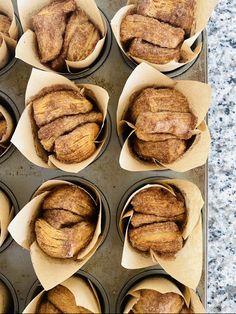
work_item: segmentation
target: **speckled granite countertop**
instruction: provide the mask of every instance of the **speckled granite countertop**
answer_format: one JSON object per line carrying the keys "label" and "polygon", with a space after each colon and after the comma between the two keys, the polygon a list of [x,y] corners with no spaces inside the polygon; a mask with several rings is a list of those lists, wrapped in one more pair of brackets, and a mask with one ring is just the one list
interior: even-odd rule
{"label": "speckled granite countertop", "polygon": [[236,313],[236,243],[235,239],[236,221],[236,210],[235,206],[236,200],[236,143],[235,139],[236,129],[236,36],[235,28],[236,22],[236,1],[222,0],[218,6],[211,19],[208,27],[209,43],[209,81],[214,90],[214,99],[209,117],[209,122],[212,138],[212,150],[209,162],[209,238],[208,261],[209,268],[208,289],[208,313]]}

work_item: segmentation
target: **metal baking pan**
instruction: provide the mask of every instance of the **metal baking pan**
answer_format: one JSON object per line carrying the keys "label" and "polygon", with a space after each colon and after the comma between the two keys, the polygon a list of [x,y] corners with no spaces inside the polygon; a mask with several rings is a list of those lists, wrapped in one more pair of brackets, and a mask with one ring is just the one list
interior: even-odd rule
{"label": "metal baking pan", "polygon": [[[111,216],[109,232],[104,242],[96,253],[81,270],[94,277],[102,291],[106,292],[109,303],[104,309],[104,313],[117,313],[117,301],[124,286],[136,275],[147,270],[127,270],[121,267],[122,242],[119,235],[116,224],[116,216],[120,201],[129,192],[130,187],[134,188],[134,184],[140,185],[140,181],[160,176],[160,177],[179,178],[189,180],[198,185],[203,195],[206,204],[203,209],[204,251],[204,269],[198,291],[202,301],[206,305],[207,263],[207,181],[208,169],[207,165],[184,173],[177,173],[170,171],[133,173],[122,170],[119,165],[120,144],[116,132],[116,112],[118,100],[124,85],[132,70],[122,57],[117,45],[113,39],[113,44],[109,54],[101,67],[97,67],[94,73],[90,72],[86,78],[79,79],[75,82],[96,84],[106,88],[110,95],[109,111],[112,122],[112,133],[110,142],[105,151],[98,159],[76,176],[76,180],[85,179],[96,185],[103,194],[109,205]],[[9,153],[0,157],[0,181],[4,183],[9,196],[15,198],[14,203],[21,208],[29,201],[34,192],[44,181],[57,177],[67,176],[63,179],[71,180],[70,175],[58,170],[47,170],[33,165],[15,149],[11,147]],[[32,287],[37,279],[31,263],[29,252],[23,249],[10,239],[0,253],[0,268],[1,278],[6,278],[11,284],[15,308],[17,313],[19,304],[19,312],[22,312],[26,305],[33,296]],[[15,114],[18,121],[17,111],[22,112],[24,108],[24,98],[26,86],[31,72],[31,67],[22,62],[17,60],[10,69],[0,76],[0,91],[5,94],[0,94],[0,102],[3,96],[6,106]],[[206,34],[204,34],[203,47],[202,51],[198,58],[189,69],[177,73],[176,79],[186,79],[207,82],[207,45]],[[110,21],[116,11],[125,4],[126,0],[97,0],[99,7]],[[156,266],[150,269],[157,269]]]}

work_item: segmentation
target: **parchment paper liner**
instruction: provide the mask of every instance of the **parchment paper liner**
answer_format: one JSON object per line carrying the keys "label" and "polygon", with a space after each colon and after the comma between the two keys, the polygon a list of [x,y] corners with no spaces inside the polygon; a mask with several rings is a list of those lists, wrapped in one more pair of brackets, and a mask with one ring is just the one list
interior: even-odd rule
{"label": "parchment paper liner", "polygon": [[[0,192],[0,248],[8,236],[8,226],[14,215],[14,208],[13,208],[9,199],[6,195],[1,189]],[[1,310],[0,312],[1,314]]]}
{"label": "parchment paper liner", "polygon": [[191,37],[185,40],[181,48],[181,56],[184,56],[184,62],[177,62],[173,60],[168,63],[164,64],[159,64],[151,63],[143,59],[132,57],[125,51],[122,44],[120,40],[120,28],[122,21],[126,15],[136,7],[137,0],[128,1],[127,5],[123,7],[116,13],[111,22],[111,25],[114,35],[119,46],[122,51],[129,59],[134,60],[138,63],[145,62],[154,67],[160,71],[165,72],[172,71],[178,68],[195,60],[201,51],[202,47],[202,43],[198,44],[198,46],[192,51],[191,47],[206,26],[210,17],[218,2],[218,0],[210,0],[206,1],[204,0],[200,0],[196,1],[197,7],[196,5],[195,18],[195,24],[194,31],[192,31]]}
{"label": "parchment paper liner", "polygon": [[[101,313],[101,309],[98,297],[96,293],[92,283],[88,279],[87,281],[78,276],[73,276],[62,283],[60,284],[65,287],[71,291],[75,297],[77,306],[81,306],[89,310],[94,313]],[[37,313],[37,309],[40,304],[40,303],[43,298],[46,291],[44,290],[38,294],[27,306],[23,312],[24,313],[35,314]]]}
{"label": "parchment paper liner", "polygon": [[[102,232],[101,228],[102,214],[102,205],[100,196],[98,191],[94,187],[94,192],[97,198],[96,202],[99,210],[97,224],[93,238],[87,247],[77,256],[77,260],[67,259],[59,259],[51,257],[45,254],[38,245],[35,239],[34,222],[39,214],[42,201],[50,192],[53,187],[61,185],[75,185],[69,182],[60,180],[49,180],[39,188],[37,192],[38,196],[36,196],[17,214],[8,227],[9,232],[17,243],[24,248],[31,251],[30,252],[32,263],[36,274],[38,278],[45,290],[49,290],[62,282],[68,278],[81,268],[90,258],[96,251],[102,240]],[[82,189],[92,197],[86,190],[79,186]],[[42,188],[44,192],[42,194]]]}
{"label": "parchment paper liner", "polygon": [[[109,96],[106,90],[96,85],[84,84],[77,85],[66,78],[55,73],[40,71],[42,70],[33,69],[27,86],[25,100],[26,108],[22,114],[12,138],[11,141],[26,158],[33,163],[44,168],[54,168],[56,167],[64,171],[77,173],[85,168],[97,158],[100,153],[108,135],[107,130],[104,126],[105,119],[106,119]],[[57,85],[61,85],[79,92],[79,87],[85,87],[86,89],[91,91],[96,98],[96,104],[103,114],[103,123],[99,131],[103,130],[103,137],[102,141],[98,143],[97,148],[93,155],[87,159],[79,163],[71,164],[66,164],[59,161],[52,155],[49,156],[47,163],[37,155],[35,144],[36,140],[32,131],[31,121],[32,103],[30,103],[31,99],[39,93],[44,88],[49,88]]]}
{"label": "parchment paper liner", "polygon": [[9,305],[10,299],[10,294],[8,290],[8,289],[4,283],[0,280],[0,313],[6,313]]}
{"label": "parchment paper liner", "polygon": [[130,298],[126,305],[123,314],[129,313],[129,312],[138,301],[140,297],[140,290],[145,289],[149,289],[154,290],[163,294],[172,292],[180,295],[184,299],[185,305],[196,313],[196,314],[205,313],[205,310],[198,296],[194,290],[187,288],[189,287],[184,287],[180,290],[174,283],[164,277],[154,276],[145,279],[140,282],[130,289],[127,294]]}
{"label": "parchment paper liner", "polygon": [[0,69],[4,67],[8,62],[10,57],[9,52],[9,50],[14,51],[15,48],[17,43],[18,31],[14,13],[14,9],[11,0],[5,0],[0,2],[0,13],[2,13],[8,16],[11,20],[11,25],[9,29],[9,36],[6,35],[2,33],[0,33],[0,38],[2,38],[2,42],[0,45]]}
{"label": "parchment paper liner", "polygon": [[1,140],[0,138],[0,145],[3,146],[5,142],[9,141],[14,129],[14,124],[11,116],[7,110],[0,104],[0,112],[3,116],[6,121],[7,126],[7,130],[5,134],[3,136]]}
{"label": "parchment paper liner", "polygon": [[[33,66],[40,69],[48,71],[53,71],[49,66],[43,65],[40,61],[38,52],[36,36],[33,30],[31,19],[33,15],[37,14],[43,7],[51,3],[51,0],[39,0],[35,1],[21,0],[17,1],[20,19],[24,32],[25,32],[19,41],[16,50],[16,57]],[[66,60],[67,68],[70,73],[70,69],[82,69],[90,66],[97,58],[101,52],[104,45],[107,32],[107,27],[106,23],[99,10],[94,0],[89,0],[85,1],[81,0],[75,0],[77,6],[84,10],[94,24],[100,30],[102,37],[97,44],[93,52],[85,59],[81,61],[75,62],[70,61]]]}
{"label": "parchment paper liner", "polygon": [[[158,264],[169,274],[183,284],[194,289],[196,288],[200,280],[202,272],[202,258],[203,254],[202,241],[202,229],[201,212],[204,202],[200,191],[196,185],[188,181],[182,180],[168,179],[170,180],[155,180],[155,184],[148,184],[134,192],[127,201],[121,214],[120,221],[120,228],[125,236],[121,265],[128,269],[137,269],[152,266]],[[162,258],[156,254],[151,249],[150,255],[141,253],[132,247],[128,239],[128,232],[131,219],[133,215],[133,210],[129,210],[128,208],[131,201],[134,196],[141,191],[151,187],[161,187],[168,190],[173,194],[173,190],[169,189],[169,185],[174,186],[181,192],[185,200],[187,213],[186,224],[183,230],[183,237],[185,241],[183,248],[175,255],[175,259],[168,259]],[[127,225],[127,219],[129,220]]]}
{"label": "parchment paper liner", "polygon": [[120,137],[124,130],[124,118],[129,106],[131,96],[136,92],[148,87],[169,87],[174,88],[184,94],[188,101],[192,112],[197,119],[196,136],[190,148],[179,158],[175,162],[168,164],[153,163],[143,161],[135,155],[129,146],[129,137],[132,136],[132,132],[126,140],[122,148],[120,156],[120,166],[124,169],[131,171],[141,171],[162,170],[165,168],[180,172],[184,172],[202,165],[206,163],[210,147],[210,134],[207,125],[203,120],[206,115],[211,103],[212,92],[211,87],[207,84],[195,81],[179,80],[173,80],[163,74],[154,68],[144,63],[142,63],[132,72],[125,85],[119,100],[117,111],[117,132]]}

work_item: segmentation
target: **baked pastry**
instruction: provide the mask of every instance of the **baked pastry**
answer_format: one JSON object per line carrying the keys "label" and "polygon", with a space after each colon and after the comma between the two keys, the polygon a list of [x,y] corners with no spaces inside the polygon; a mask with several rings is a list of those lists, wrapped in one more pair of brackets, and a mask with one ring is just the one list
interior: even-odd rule
{"label": "baked pastry", "polygon": [[129,48],[128,54],[132,57],[132,56],[136,58],[143,59],[151,63],[158,64],[164,64],[174,60],[174,61],[178,62],[180,59],[180,51],[179,46],[175,48],[164,48],[147,42],[139,38],[136,38],[132,40],[132,41]]}
{"label": "baked pastry", "polygon": [[168,112],[162,111],[164,112],[151,113],[153,112],[145,112],[140,114],[136,122],[136,128],[144,133],[149,134],[161,134],[159,133],[170,134],[176,136],[177,138],[186,140],[192,137],[192,131],[195,129],[197,120],[191,113]]}
{"label": "baked pastry", "polygon": [[150,214],[162,217],[174,217],[183,214],[185,211],[185,205],[183,197],[179,192],[176,192],[176,195],[171,194],[168,190],[155,187],[150,188],[142,190],[133,197],[131,204],[136,212],[146,214]]}
{"label": "baked pastry", "polygon": [[80,61],[85,59],[92,53],[96,46],[97,42],[101,39],[101,35],[99,31],[89,19],[85,12],[78,8],[75,0],[57,0],[46,6],[32,18],[33,29],[35,32],[37,40],[39,53],[41,62],[46,64],[56,71],[62,71],[66,70],[66,65],[65,60],[72,61]]}
{"label": "baked pastry", "polygon": [[124,44],[135,38],[140,38],[150,43],[166,48],[176,48],[183,41],[184,37],[184,32],[182,29],[173,27],[168,24],[160,22],[156,19],[151,18],[136,14],[131,15],[127,15],[122,22],[120,32],[121,40]]}
{"label": "baked pastry", "polygon": [[152,214],[146,214],[138,213],[134,213],[134,214],[131,220],[131,225],[136,228],[147,224],[163,222],[170,221],[172,221],[178,224],[182,225],[184,222],[186,217],[185,213],[177,215],[178,216],[160,216]]}
{"label": "baked pastry", "polygon": [[4,33],[2,34],[9,36],[9,31],[11,24],[12,21],[11,20],[9,17],[1,13],[0,14],[0,33]]}
{"label": "baked pastry", "polygon": [[178,226],[173,222],[164,222],[162,223],[153,223],[145,225],[140,227],[134,228],[129,230],[129,239],[132,246],[140,251],[144,252],[148,252],[152,250],[160,254],[171,254],[173,255],[179,251],[183,246],[183,239],[179,230]]}
{"label": "baked pastry", "polygon": [[0,312],[1,314],[5,314],[9,313],[9,308],[11,300],[10,298],[10,294],[8,289],[5,284],[1,281],[0,282]]}
{"label": "baked pastry", "polygon": [[93,51],[97,43],[101,38],[99,30],[90,22],[87,15],[81,9],[77,9],[71,16],[66,27],[64,40],[63,44],[62,51],[58,57],[50,64],[52,68],[57,71],[61,71],[65,66],[65,59],[72,61],[78,61],[86,59]]}
{"label": "baked pastry", "polygon": [[154,290],[148,289],[142,289],[144,290],[140,290],[140,297],[138,301],[134,306],[131,312],[129,313],[169,313],[181,313],[182,308],[184,304],[184,302],[183,298],[179,295],[173,292],[162,294]]}
{"label": "baked pastry", "polygon": [[3,108],[0,104],[0,155],[4,152],[9,145],[10,143],[10,139],[13,132],[13,120],[10,114],[5,110],[7,109]]}
{"label": "baked pastry", "polygon": [[64,286],[60,285],[59,285],[54,288],[50,290],[46,293],[46,296],[38,307],[37,312],[38,313],[46,314],[55,313],[88,313],[92,313],[92,312],[85,308],[80,306],[77,306],[76,303],[75,297],[71,291]]}
{"label": "baked pastry", "polygon": [[175,89],[171,88],[161,88],[149,87],[135,94],[131,97],[131,103],[125,116],[125,119],[135,125],[135,133],[131,138],[130,145],[135,154],[141,159],[152,162],[155,160],[159,162],[168,164],[173,162],[182,156],[186,151],[188,146],[188,142],[194,135],[194,131],[197,124],[197,119],[191,112],[187,98],[181,93]]}
{"label": "baked pastry", "polygon": [[185,223],[186,217],[186,209],[184,200],[182,194],[175,190],[175,195],[174,195],[164,188],[158,187],[150,187],[135,194],[130,203],[133,210],[133,215],[131,219],[131,224],[128,231],[128,237],[131,245],[136,249],[142,252],[150,252],[150,250],[155,251],[157,254],[165,256],[174,256],[183,246],[183,239],[181,231]]}
{"label": "baked pastry", "polygon": [[56,258],[72,258],[77,256],[91,241],[95,231],[97,215],[97,210],[94,202],[88,194],[79,187],[67,185],[63,185],[53,189],[45,198],[41,206],[41,215],[35,220],[35,230],[36,240],[40,248],[49,256]]}
{"label": "baked pastry", "polygon": [[61,90],[59,91],[53,91],[41,97],[35,99],[33,102],[34,118],[38,126],[40,127],[54,120],[63,116],[75,115],[82,113],[86,113],[92,110],[93,107],[91,102],[79,92],[75,91],[67,90]]}
{"label": "baked pastry", "polygon": [[194,14],[194,0],[177,0],[179,1],[173,0],[139,0],[137,6],[137,13],[146,16],[152,17],[164,22],[168,23],[176,27],[180,27],[185,31],[186,35],[190,35],[191,29],[193,24]]}
{"label": "baked pastry", "polygon": [[0,116],[0,141],[6,133],[7,129],[7,123],[3,116]]}
{"label": "baked pastry", "polygon": [[194,20],[195,0],[182,0],[178,1],[174,0],[138,0],[136,7],[127,14],[121,22],[120,31],[120,39],[124,49],[130,57],[136,58],[147,61],[154,64],[166,64],[172,61],[179,62],[184,59],[181,53],[181,47],[185,39],[190,35]]}
{"label": "baked pastry", "polygon": [[41,127],[38,132],[38,136],[41,143],[45,149],[45,150],[49,151],[53,151],[53,146],[55,142],[58,137],[63,135],[64,134],[72,131],[79,125],[81,125],[94,122],[95,123],[101,125],[103,121],[103,117],[102,113],[93,111],[91,111],[91,112],[83,114],[78,114],[69,116],[67,115],[57,119]]}
{"label": "baked pastry", "polygon": [[67,163],[78,163],[89,158],[96,150],[96,146],[95,141],[99,133],[100,127],[95,123],[87,123],[78,127],[73,131],[69,134],[64,135],[57,138],[55,142],[55,146],[56,158],[60,161]]}
{"label": "baked pastry", "polygon": [[166,111],[171,112],[177,112],[186,113],[190,112],[189,105],[187,98],[181,93],[175,89],[171,88],[161,88],[147,87],[140,92],[130,105],[128,117],[129,121],[135,124],[138,117],[140,113],[149,111],[154,113]]}
{"label": "baked pastry", "polygon": [[[86,91],[63,90],[59,88],[59,90],[48,92],[38,97],[32,101],[33,111],[33,116],[36,126],[35,132],[40,143],[41,143],[44,154],[54,153],[57,160],[67,164],[78,163],[89,158],[96,150],[96,146],[95,141],[98,136],[103,120],[103,114],[97,110],[90,99],[85,96]],[[42,154],[38,153],[41,158]]]}
{"label": "baked pastry", "polygon": [[169,139],[161,141],[143,141],[134,136],[134,138],[132,142],[131,142],[133,150],[138,157],[146,161],[153,162],[153,159],[159,161],[159,162],[164,164],[168,164],[173,162],[179,158],[186,152],[187,148],[186,143],[184,140],[178,139]]}
{"label": "baked pastry", "polygon": [[74,0],[67,0],[63,1],[55,1],[41,9],[32,19],[33,29],[36,35],[37,39],[39,53],[41,62],[46,63],[55,59],[60,53],[63,43],[63,38],[66,26],[66,19],[69,13],[76,9],[76,4]]}

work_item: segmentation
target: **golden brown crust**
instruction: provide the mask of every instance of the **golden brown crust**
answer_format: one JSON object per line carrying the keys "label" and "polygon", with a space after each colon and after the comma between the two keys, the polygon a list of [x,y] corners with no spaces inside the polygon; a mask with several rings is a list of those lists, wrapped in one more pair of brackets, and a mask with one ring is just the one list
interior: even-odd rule
{"label": "golden brown crust", "polygon": [[54,59],[59,55],[62,48],[63,42],[63,36],[65,31],[66,25],[66,18],[68,14],[76,9],[76,4],[74,0],[67,0],[63,1],[55,1],[41,9],[32,19],[32,23],[37,39],[38,46],[40,57],[41,63],[46,63]]}
{"label": "golden brown crust", "polygon": [[65,68],[65,60],[67,57],[68,48],[72,38],[77,30],[78,25],[84,23],[88,21],[88,18],[84,11],[77,9],[70,17],[66,26],[65,34],[64,38],[63,45],[60,55],[54,60],[53,60],[51,64],[51,68],[57,71],[63,71]]}
{"label": "golden brown crust", "polygon": [[60,161],[64,163],[79,163],[93,155],[96,150],[96,146],[95,141],[98,135],[100,130],[99,126],[95,123],[88,123],[78,127],[73,131],[67,135],[64,135],[57,138],[55,142],[55,146],[54,150],[56,154],[56,158]]}
{"label": "golden brown crust", "polygon": [[80,188],[75,186],[64,185],[59,187],[54,188],[45,198],[42,205],[42,209],[45,210],[60,209],[71,212],[77,215],[87,218],[87,217],[91,218],[97,214],[94,201],[91,198],[85,191]]}
{"label": "golden brown crust", "polygon": [[156,187],[145,189],[136,194],[133,198],[131,204],[135,212],[163,217],[174,217],[185,213],[186,210],[184,200],[181,194],[176,192],[176,197],[171,193],[165,189],[160,188]]}
{"label": "golden brown crust", "polygon": [[94,201],[92,199],[86,192],[77,186],[65,185],[60,185],[60,186],[53,188],[49,194],[45,197],[41,206],[42,214],[35,222],[35,230],[36,240],[40,248],[49,256],[56,258],[71,258],[75,257],[89,244],[93,237],[96,227],[95,222],[97,218],[97,212]]}
{"label": "golden brown crust", "polygon": [[168,63],[172,61],[178,62],[180,59],[180,46],[177,47],[172,49],[160,47],[144,41],[143,40],[139,38],[135,38],[132,42],[129,48],[128,52],[131,57],[135,57],[141,59],[143,59],[151,63],[158,64],[164,64]]}
{"label": "golden brown crust", "polygon": [[155,19],[136,14],[131,15],[127,15],[122,22],[120,32],[121,42],[125,43],[135,38],[140,38],[150,43],[157,45],[161,47],[170,48],[175,48],[179,46],[184,39],[184,32],[182,29],[173,27],[168,24],[160,22]]}
{"label": "golden brown crust", "polygon": [[7,130],[7,123],[5,119],[4,120],[0,120],[0,141],[5,134],[6,134]]}
{"label": "golden brown crust", "polygon": [[100,39],[101,38],[100,33],[96,27],[89,21],[86,22],[79,25],[78,26],[76,32],[75,32],[73,37],[70,42],[68,49],[67,55],[67,59],[70,61],[80,61],[85,59],[92,53],[95,48],[96,45]]}
{"label": "golden brown crust", "polygon": [[188,101],[184,95],[175,89],[171,88],[159,88],[149,87],[142,90],[132,103],[130,107],[129,114],[129,120],[133,123],[135,123],[140,113],[149,111],[154,113],[157,112],[167,111],[170,112],[186,112],[184,113],[190,112],[189,105]]}
{"label": "golden brown crust", "polygon": [[155,112],[157,113],[147,112],[141,113],[138,117],[135,125],[137,129],[145,133],[153,134],[154,133],[165,133],[174,135],[180,139],[184,139],[186,140],[191,138],[193,134],[193,130],[196,128],[197,118],[190,113],[186,113],[166,112],[162,112]]}
{"label": "golden brown crust", "polygon": [[155,142],[164,141],[170,139],[174,139],[178,138],[176,136],[172,134],[160,133],[146,133],[136,128],[135,133],[137,137],[137,138],[143,141],[150,142]]}
{"label": "golden brown crust", "polygon": [[184,224],[186,216],[185,214],[181,214],[177,216],[170,217],[168,216],[164,217],[162,216],[158,216],[150,214],[134,213],[131,220],[131,225],[136,228],[147,224],[154,223],[163,222],[172,221],[179,225],[180,226]]}
{"label": "golden brown crust", "polygon": [[130,229],[128,233],[130,242],[133,247],[140,251],[147,252],[150,250],[152,250],[160,254],[164,254],[173,255],[179,251],[183,246],[183,239],[178,227],[174,222],[166,222],[162,223],[154,223],[146,225],[136,228]]}
{"label": "golden brown crust", "polygon": [[83,221],[70,227],[67,227],[59,229],[54,228],[43,219],[37,219],[35,223],[35,229],[36,239],[38,244],[43,251],[49,256],[56,258],[71,258],[76,256],[89,244],[92,239],[95,229],[95,225],[89,222]]}
{"label": "golden brown crust", "polygon": [[65,59],[72,61],[78,61],[83,60],[92,53],[97,43],[100,39],[100,33],[99,31],[88,18],[84,11],[77,9],[71,16],[66,27],[64,40],[62,49],[61,53],[51,64],[51,66],[54,70],[61,71],[65,68]]}
{"label": "golden brown crust", "polygon": [[103,116],[102,113],[101,113],[93,111],[88,113],[69,116],[64,116],[55,120],[52,122],[44,126],[39,129],[38,134],[39,139],[45,150],[49,151],[49,152],[53,151],[54,144],[56,139],[60,136],[64,134],[74,130],[77,126],[82,124],[94,122],[101,125],[103,120]]}
{"label": "golden brown crust", "polygon": [[140,297],[138,301],[134,306],[132,310],[133,310],[133,312],[138,314],[139,313],[164,313],[168,314],[173,313],[180,313],[181,310],[183,306],[184,302],[183,298],[179,295],[173,292],[169,293],[162,294],[154,290],[144,289],[145,290],[140,290]]}
{"label": "golden brown crust", "polygon": [[74,296],[70,290],[65,287],[61,285],[58,285],[58,286],[48,291],[47,296],[48,300],[58,308],[61,312],[73,314],[74,313],[93,313],[87,309],[84,308],[76,305],[76,301]]}
{"label": "golden brown crust", "polygon": [[58,314],[63,313],[58,309],[50,302],[46,300],[45,300],[43,301],[42,301],[38,308],[37,313],[40,314]]}
{"label": "golden brown crust", "polygon": [[168,23],[176,27],[179,27],[185,30],[186,34],[189,35],[191,31],[193,25],[194,11],[194,6],[195,0],[177,0],[179,1],[173,0],[139,0],[137,6],[137,13],[146,16],[152,17],[164,22]]}
{"label": "golden brown crust", "polygon": [[54,209],[44,210],[42,218],[47,222],[53,227],[57,229],[63,228],[65,227],[69,227],[80,222],[84,220],[83,217],[82,217],[71,212],[66,210],[56,209]]}
{"label": "golden brown crust", "polygon": [[140,158],[144,160],[151,161],[153,162],[153,158],[161,163],[169,164],[175,161],[179,158],[186,152],[187,148],[186,143],[184,140],[178,139],[169,139],[164,141],[154,142],[147,142],[139,140],[137,137],[134,137],[131,144],[134,151],[137,155]]}
{"label": "golden brown crust", "polygon": [[1,13],[0,14],[0,33],[2,33],[8,36],[9,36],[9,31],[11,24],[11,19],[7,16]]}
{"label": "golden brown crust", "polygon": [[38,127],[40,127],[46,124],[51,122],[56,119],[66,115],[74,115],[82,113],[86,113],[92,110],[93,106],[89,100],[82,96],[80,92],[74,91],[54,91],[56,92],[51,92],[41,97],[34,100],[33,103],[34,118]]}

